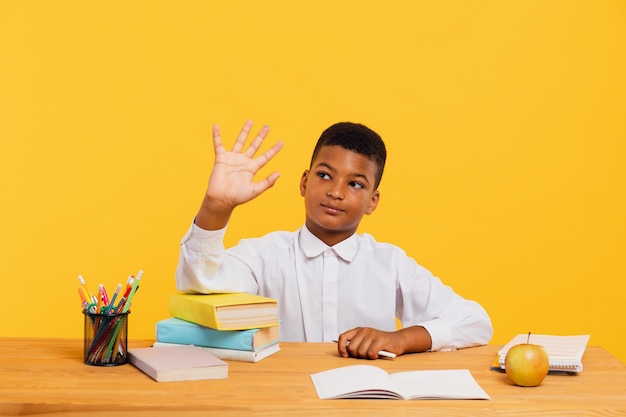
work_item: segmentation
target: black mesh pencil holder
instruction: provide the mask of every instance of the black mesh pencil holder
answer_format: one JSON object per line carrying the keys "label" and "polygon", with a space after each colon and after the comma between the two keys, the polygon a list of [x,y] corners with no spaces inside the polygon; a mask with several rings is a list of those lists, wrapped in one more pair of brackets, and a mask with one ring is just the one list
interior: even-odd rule
{"label": "black mesh pencil holder", "polygon": [[114,314],[99,314],[83,311],[84,317],[84,363],[89,365],[98,366],[111,366],[122,365],[128,363],[127,341],[128,329],[128,317],[130,311],[124,313]]}

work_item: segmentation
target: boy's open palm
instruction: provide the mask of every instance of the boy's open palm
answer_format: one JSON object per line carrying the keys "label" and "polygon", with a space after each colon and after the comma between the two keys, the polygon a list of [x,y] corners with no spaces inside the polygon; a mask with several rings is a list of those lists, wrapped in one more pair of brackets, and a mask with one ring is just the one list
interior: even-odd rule
{"label": "boy's open palm", "polygon": [[206,198],[210,201],[214,208],[220,208],[226,210],[231,210],[236,206],[248,202],[273,186],[279,176],[278,172],[271,173],[263,180],[255,182],[254,177],[257,172],[279,152],[284,143],[279,142],[257,157],[255,155],[269,132],[269,127],[264,126],[247,148],[244,148],[252,126],[252,121],[247,121],[233,146],[231,151],[226,150],[223,145],[218,125],[213,125],[213,137],[215,156],[215,163],[209,181]]}

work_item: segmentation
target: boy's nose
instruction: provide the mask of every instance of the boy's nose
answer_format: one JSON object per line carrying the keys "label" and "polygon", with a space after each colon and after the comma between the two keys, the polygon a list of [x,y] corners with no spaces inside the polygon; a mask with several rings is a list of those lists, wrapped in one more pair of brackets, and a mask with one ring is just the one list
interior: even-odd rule
{"label": "boy's nose", "polygon": [[330,188],[327,192],[327,196],[334,199],[341,199],[343,198],[343,194],[339,188],[340,187],[332,187],[334,188]]}

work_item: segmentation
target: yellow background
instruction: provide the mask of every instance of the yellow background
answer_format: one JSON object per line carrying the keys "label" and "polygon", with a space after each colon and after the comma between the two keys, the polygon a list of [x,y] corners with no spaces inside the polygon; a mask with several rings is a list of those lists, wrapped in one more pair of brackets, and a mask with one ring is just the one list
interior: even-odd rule
{"label": "yellow background", "polygon": [[101,282],[110,290],[143,268],[142,285],[133,304],[129,332],[130,338],[153,338],[155,321],[168,317],[168,296],[173,290],[179,243],[201,201],[213,157],[210,135],[212,122],[221,124],[226,143],[231,143],[246,118],[272,126],[271,141],[282,140],[287,144],[268,169],[283,173],[275,188],[234,213],[226,244],[277,229],[295,230],[304,220],[298,184],[317,136],[330,124],[344,120],[366,123],[386,139],[389,155],[378,211],[363,221],[361,230],[400,246],[464,296],[480,301],[491,315],[495,329],[493,343],[503,344],[517,333],[591,334],[591,345],[601,345],[626,362],[626,268],[624,260],[626,240],[626,2],[602,0],[574,1],[365,1],[127,1],[88,2],[82,1],[0,1],[0,278],[0,336],[82,337],[77,275],[82,274],[93,292]]}

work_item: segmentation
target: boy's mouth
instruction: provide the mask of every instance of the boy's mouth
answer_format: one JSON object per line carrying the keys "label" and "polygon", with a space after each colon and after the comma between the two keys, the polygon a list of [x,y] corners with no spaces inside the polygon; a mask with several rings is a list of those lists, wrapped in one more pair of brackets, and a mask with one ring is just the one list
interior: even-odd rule
{"label": "boy's mouth", "polygon": [[323,209],[327,212],[332,213],[339,213],[345,211],[338,207],[333,205],[327,204],[322,203],[321,205]]}

